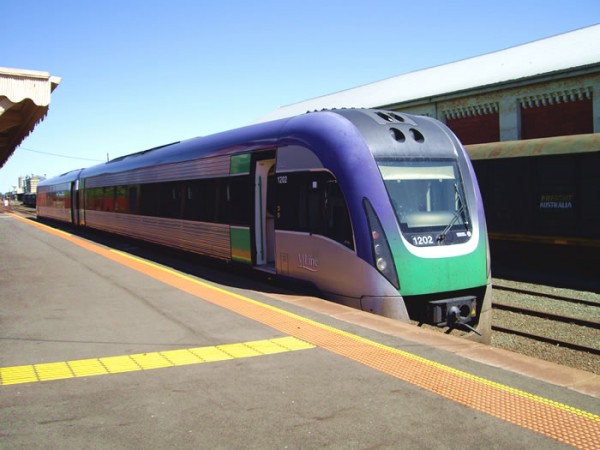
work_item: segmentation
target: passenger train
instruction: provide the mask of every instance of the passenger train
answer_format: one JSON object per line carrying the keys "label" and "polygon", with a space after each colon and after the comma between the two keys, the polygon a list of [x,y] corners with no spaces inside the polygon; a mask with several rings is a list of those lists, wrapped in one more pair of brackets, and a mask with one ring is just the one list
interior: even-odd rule
{"label": "passenger train", "polygon": [[73,171],[43,182],[38,187],[37,216],[114,233],[223,260],[245,264],[276,275],[313,283],[327,299],[396,319],[466,330],[470,338],[489,343],[491,330],[491,291],[490,262],[484,212],[475,175],[463,146],[445,125],[430,118],[389,111],[361,109],[340,109],[314,112],[179,142],[121,157],[91,168]]}

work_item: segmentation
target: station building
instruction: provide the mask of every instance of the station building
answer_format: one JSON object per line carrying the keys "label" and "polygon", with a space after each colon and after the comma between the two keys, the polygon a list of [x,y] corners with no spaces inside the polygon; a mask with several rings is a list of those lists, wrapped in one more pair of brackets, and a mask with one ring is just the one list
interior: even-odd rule
{"label": "station building", "polygon": [[488,54],[409,73],[279,108],[260,120],[265,121],[323,109],[351,107],[380,108],[430,116],[447,124],[465,145],[472,144],[593,133],[600,133],[600,24]]}

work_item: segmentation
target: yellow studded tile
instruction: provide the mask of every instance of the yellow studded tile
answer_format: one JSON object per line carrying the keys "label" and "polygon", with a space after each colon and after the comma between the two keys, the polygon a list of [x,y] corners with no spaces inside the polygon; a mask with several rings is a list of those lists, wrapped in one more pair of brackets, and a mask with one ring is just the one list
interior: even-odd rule
{"label": "yellow studded tile", "polygon": [[218,349],[230,355],[234,358],[243,358],[257,356],[261,355],[261,353],[243,343],[239,343],[237,344],[231,344],[219,345]]}
{"label": "yellow studded tile", "polygon": [[189,350],[185,349],[183,350],[176,350],[160,352],[162,356],[168,359],[173,365],[178,366],[183,365],[196,364],[205,362]]}
{"label": "yellow studded tile", "polygon": [[135,362],[135,361],[128,356],[116,356],[114,357],[107,357],[99,359],[101,363],[105,366],[109,373],[121,373],[123,372],[138,371],[142,369]]}
{"label": "yellow studded tile", "polygon": [[27,365],[23,366],[19,366],[3,368],[0,369],[0,380],[2,385],[7,385],[14,384],[35,382],[39,381],[36,373],[32,365]]}
{"label": "yellow studded tile", "polygon": [[306,349],[315,348],[315,345],[305,341],[292,336],[277,338],[270,340],[274,343],[283,347],[288,350],[294,351],[295,350],[302,350]]}
{"label": "yellow studded tile", "polygon": [[202,347],[196,348],[189,349],[192,353],[199,357],[202,360],[206,362],[213,362],[231,359],[233,359],[233,357],[216,347]]}
{"label": "yellow studded tile", "polygon": [[39,377],[40,381],[54,380],[61,379],[73,378],[74,376],[72,372],[66,362],[55,362],[57,363],[35,364],[34,368]]}
{"label": "yellow studded tile", "polygon": [[156,352],[150,352],[152,353],[135,354],[130,356],[141,368],[145,370],[159,368],[170,367],[174,365],[167,359],[163,357],[160,353]]}
{"label": "yellow studded tile", "polygon": [[67,362],[69,366],[75,375],[75,376],[80,377],[100,375],[104,375],[109,373],[105,367],[101,363],[98,359],[87,359],[85,360],[76,360]]}
{"label": "yellow studded tile", "polygon": [[247,342],[246,345],[251,348],[264,355],[280,353],[289,351],[288,349],[278,344],[272,340],[262,340],[258,341]]}

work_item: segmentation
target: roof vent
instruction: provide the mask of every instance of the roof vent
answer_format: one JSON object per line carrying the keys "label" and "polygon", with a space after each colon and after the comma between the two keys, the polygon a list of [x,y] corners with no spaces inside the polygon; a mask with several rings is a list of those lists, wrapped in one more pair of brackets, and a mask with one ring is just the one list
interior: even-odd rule
{"label": "roof vent", "polygon": [[395,119],[399,122],[405,122],[405,118],[400,115],[395,113],[389,113],[390,116]]}
{"label": "roof vent", "polygon": [[423,135],[417,130],[413,128],[412,128],[408,131],[410,131],[411,135],[416,142],[423,143],[425,139]]}
{"label": "roof vent", "polygon": [[396,128],[390,128],[390,135],[391,135],[393,139],[400,143],[406,142],[405,141],[406,139],[404,133]]}
{"label": "roof vent", "polygon": [[383,119],[388,122],[392,122],[393,120],[394,119],[387,114],[382,112],[377,112],[376,114]]}

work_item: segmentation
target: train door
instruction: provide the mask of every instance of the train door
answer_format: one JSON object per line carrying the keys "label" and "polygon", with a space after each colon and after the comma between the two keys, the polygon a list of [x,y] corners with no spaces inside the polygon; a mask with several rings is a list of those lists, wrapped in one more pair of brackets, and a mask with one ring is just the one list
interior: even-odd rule
{"label": "train door", "polygon": [[78,180],[78,198],[77,203],[78,211],[77,224],[84,226],[85,224],[85,179],[81,179],[83,180]]}
{"label": "train door", "polygon": [[271,159],[264,159],[255,161],[255,224],[254,222],[255,257],[256,265],[269,270],[275,271],[275,218],[273,208],[275,196],[274,190],[275,170],[275,158]]}
{"label": "train door", "polygon": [[79,183],[79,179],[71,183],[71,190],[70,195],[71,203],[70,208],[71,206],[71,223],[75,225],[79,225],[79,191],[78,187]]}

